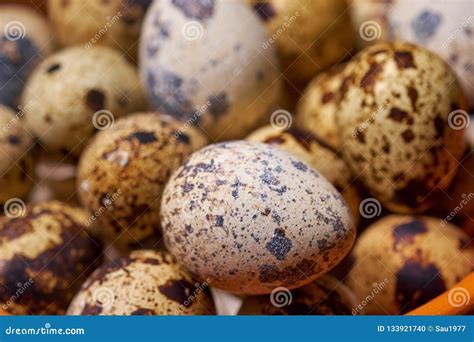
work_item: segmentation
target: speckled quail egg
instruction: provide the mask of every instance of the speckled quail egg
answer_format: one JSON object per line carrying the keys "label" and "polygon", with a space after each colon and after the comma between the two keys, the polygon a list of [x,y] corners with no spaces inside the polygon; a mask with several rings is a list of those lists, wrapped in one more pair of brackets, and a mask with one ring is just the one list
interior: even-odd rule
{"label": "speckled quail egg", "polygon": [[49,150],[71,152],[76,155],[80,154],[88,139],[98,129],[103,129],[112,124],[114,119],[134,111],[143,109],[145,104],[136,69],[117,51],[108,47],[99,46],[88,49],[84,49],[81,45],[62,50],[52,55],[41,63],[35,70],[28,81],[22,96],[22,102],[24,114],[23,119],[28,130],[37,136],[41,143]]}
{"label": "speckled quail egg", "polygon": [[457,227],[448,223],[443,225],[439,218],[391,215],[381,219],[367,228],[359,238],[354,248],[353,253],[355,262],[347,283],[353,290],[360,301],[364,301],[366,314],[403,314],[421,305],[452,287],[473,270],[474,249],[467,246],[469,240],[468,236]]}
{"label": "speckled quail egg", "polygon": [[264,21],[271,38],[265,43],[264,47],[276,45],[284,76],[293,82],[300,83],[309,80],[317,73],[329,66],[338,62],[351,51],[354,45],[355,37],[346,1],[342,0],[325,1],[303,0],[247,0]]}
{"label": "speckled quail egg", "polygon": [[339,137],[338,128],[336,123],[337,105],[337,98],[342,81],[342,75],[343,65],[339,65],[327,72],[321,73],[309,83],[297,104],[294,124],[297,128],[311,132],[326,140],[335,149],[340,150],[343,145]]}
{"label": "speckled quail egg", "polygon": [[454,174],[452,173],[464,151],[463,128],[454,126],[453,115],[454,111],[464,108],[461,89],[452,70],[440,57],[421,47],[407,43],[379,43],[363,50],[345,67],[336,119],[339,129],[340,139],[345,143],[342,152],[344,158],[353,171],[369,190],[373,196],[389,209],[396,212],[421,212],[433,205],[436,201],[436,192],[448,187]]}
{"label": "speckled quail egg", "polygon": [[46,20],[32,9],[25,6],[17,5],[0,5],[0,30],[1,34],[0,41],[0,104],[16,108],[19,104],[20,95],[30,73],[37,64],[40,61],[51,52],[53,45],[52,32]]}
{"label": "speckled quail egg", "polygon": [[[14,314],[63,314],[67,308],[72,298],[81,285],[82,276],[86,276],[91,273],[100,260],[100,253],[101,249],[98,243],[91,238],[85,230],[88,214],[81,209],[68,206],[60,202],[50,202],[24,207],[19,202],[11,204],[7,210],[7,215],[10,219],[0,221],[0,281],[2,285],[0,289],[0,302],[5,310]],[[20,288],[22,292],[19,297],[18,293]]]}
{"label": "speckled quail egg", "polygon": [[333,278],[326,275],[316,281],[304,286],[291,291],[285,288],[278,288],[269,295],[255,296],[250,296],[245,299],[239,312],[240,315],[343,315],[358,314],[353,311],[358,304],[355,296],[347,286]]}
{"label": "speckled quail egg", "polygon": [[0,105],[0,204],[3,204],[10,199],[15,198],[24,198],[33,185],[34,175],[34,165],[33,158],[30,152],[33,145],[32,139],[28,132],[22,128],[18,121],[20,116],[8,108]]}
{"label": "speckled quail egg", "polygon": [[474,110],[474,68],[473,64],[474,50],[474,34],[473,3],[469,1],[442,1],[420,0],[416,1],[404,0],[395,0],[390,3],[387,10],[387,17],[391,38],[399,40],[414,42],[427,48],[443,57],[457,73],[470,103],[470,107]]}
{"label": "speckled quail egg", "polygon": [[159,241],[159,212],[161,196],[165,185],[172,172],[194,151],[204,146],[207,141],[199,131],[192,127],[184,128],[185,124],[169,116],[155,113],[139,113],[119,120],[110,128],[97,134],[81,156],[78,171],[78,185],[79,197],[83,205],[93,212],[100,212],[97,218],[97,233],[108,243],[114,243],[117,248],[125,250],[129,248],[140,247],[142,242],[149,238]]}
{"label": "speckled quail egg", "polygon": [[86,48],[97,44],[110,46],[120,50],[122,54],[126,54],[135,59],[137,54],[140,29],[146,11],[152,0],[110,0],[106,1],[56,0],[48,0],[48,13],[57,35],[59,43],[64,46],[83,43]]}
{"label": "speckled quail egg", "polygon": [[165,0],[154,2],[147,13],[142,32],[140,54],[140,72],[146,86],[153,109],[173,116],[194,125],[198,125],[214,140],[225,140],[242,138],[264,122],[278,100],[280,88],[278,65],[273,46],[263,47],[268,38],[263,25],[255,14],[244,4],[239,1],[205,0]]}
{"label": "speckled quail egg", "polygon": [[286,130],[281,130],[271,126],[267,126],[259,129],[246,138],[247,140],[263,142],[272,145],[296,156],[307,163],[314,169],[321,173],[343,196],[351,210],[354,220],[356,227],[360,218],[359,207],[361,198],[352,178],[351,171],[345,163],[339,152],[323,139],[312,133],[292,127]]}
{"label": "speckled quail egg", "polygon": [[265,294],[280,286],[295,288],[309,283],[335,266],[349,252],[354,240],[354,226],[349,209],[339,192],[323,177],[306,163],[295,157],[270,145],[255,142],[235,141],[211,145],[195,153],[174,173],[166,187],[162,199],[161,216],[166,246],[186,268],[202,280],[212,277],[214,287],[242,294]]}
{"label": "speckled quail egg", "polygon": [[150,250],[133,251],[129,256],[118,259],[104,265],[98,269],[90,276],[72,302],[67,313],[71,315],[206,315],[215,314],[215,309],[208,282],[198,282],[193,279],[190,274],[179,265],[171,255]]}

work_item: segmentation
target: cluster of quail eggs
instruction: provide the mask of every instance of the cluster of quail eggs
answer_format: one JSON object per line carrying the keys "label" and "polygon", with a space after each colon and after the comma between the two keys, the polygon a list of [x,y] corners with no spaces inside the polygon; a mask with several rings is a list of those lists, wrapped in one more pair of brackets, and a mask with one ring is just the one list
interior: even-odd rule
{"label": "cluster of quail eggs", "polygon": [[9,314],[128,315],[312,315],[405,314],[450,289],[474,270],[474,133],[469,127],[474,95],[473,72],[474,36],[468,1],[449,6],[423,0],[413,10],[409,1],[349,1],[277,0],[144,0],[79,1],[49,0],[43,8],[9,3],[0,6],[0,312]]}

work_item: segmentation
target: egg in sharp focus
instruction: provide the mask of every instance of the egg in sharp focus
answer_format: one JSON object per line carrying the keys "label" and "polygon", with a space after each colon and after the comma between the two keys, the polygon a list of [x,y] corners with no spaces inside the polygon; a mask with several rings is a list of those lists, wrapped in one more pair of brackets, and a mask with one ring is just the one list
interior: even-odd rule
{"label": "egg in sharp focus", "polygon": [[154,2],[147,13],[143,28],[140,50],[140,71],[154,110],[166,113],[194,125],[198,125],[214,140],[225,140],[241,138],[263,123],[278,100],[280,88],[278,65],[273,46],[265,49],[261,47],[268,38],[263,25],[255,14],[249,8],[239,1],[207,0],[166,0]]}
{"label": "egg in sharp focus", "polygon": [[2,66],[0,69],[0,104],[14,108],[20,104],[20,95],[31,72],[34,68],[42,59],[50,54],[54,46],[54,41],[52,31],[46,20],[39,14],[32,9],[26,6],[6,4],[0,5],[0,62]]}
{"label": "egg in sharp focus", "polygon": [[339,130],[340,139],[345,143],[342,152],[344,159],[374,197],[390,210],[398,212],[421,212],[436,204],[436,193],[449,187],[460,158],[464,152],[463,129],[455,126],[454,115],[464,108],[461,89],[454,73],[440,57],[419,46],[400,42],[377,44],[365,49],[356,56],[344,69],[336,120]]}
{"label": "egg in sharp focus", "polygon": [[82,155],[79,163],[77,180],[80,202],[93,213],[100,213],[92,225],[100,237],[108,244],[112,243],[121,250],[141,248],[145,240],[159,241],[161,236],[160,231],[159,211],[162,192],[167,181],[175,169],[194,151],[204,146],[208,142],[198,129],[191,127],[186,128],[185,124],[169,116],[156,113],[137,113],[116,121],[112,127],[98,133],[92,140]]}
{"label": "egg in sharp focus", "polygon": [[403,314],[418,307],[449,289],[473,270],[474,250],[469,244],[469,237],[457,227],[449,223],[443,223],[439,218],[393,215],[381,219],[367,228],[358,239],[353,250],[354,262],[353,268],[349,273],[347,283],[356,295],[359,301],[364,300],[366,304],[364,308],[367,314]]}
{"label": "egg in sharp focus", "polygon": [[[0,205],[2,206],[11,199],[25,198],[28,193],[33,186],[35,177],[33,157],[30,150],[33,148],[33,140],[26,130],[19,124],[20,114],[15,114],[12,110],[7,107],[0,105]],[[4,208],[0,208],[1,213]]]}
{"label": "egg in sharp focus", "polygon": [[239,311],[239,315],[347,315],[356,314],[355,308],[358,304],[355,296],[348,287],[331,276],[325,275],[316,281],[291,291],[285,288],[276,288],[270,295],[254,296],[250,296],[245,299]]}
{"label": "egg in sharp focus", "polygon": [[100,267],[86,281],[70,305],[67,314],[72,315],[211,315],[216,313],[208,282],[198,282],[186,271],[179,265],[171,255],[149,250],[133,251],[129,256],[115,260]]}
{"label": "egg in sharp focus", "polygon": [[106,45],[117,49],[132,59],[136,59],[140,29],[146,10],[153,0],[113,0],[109,1],[53,0],[48,0],[48,14],[58,39],[59,43],[63,46],[68,46],[82,43],[87,49],[95,44],[102,45]]}
{"label": "egg in sharp focus", "polygon": [[88,235],[85,225],[89,216],[84,210],[66,205],[60,202],[52,201],[26,207],[10,207],[9,217],[0,220],[0,281],[2,285],[0,289],[0,302],[3,309],[13,314],[64,314],[73,296],[81,285],[82,277],[91,273],[100,263],[101,249],[99,244]]}
{"label": "egg in sharp focus", "polygon": [[41,62],[29,78],[22,96],[23,115],[22,121],[27,129],[38,138],[41,143],[49,150],[79,155],[89,139],[95,131],[105,129],[113,124],[114,120],[124,115],[139,110],[143,110],[146,106],[136,68],[114,49],[103,46],[95,46],[89,49],[79,46],[75,46],[58,51]]}
{"label": "egg in sharp focus", "polygon": [[236,141],[211,145],[194,153],[173,175],[166,187],[162,198],[161,217],[165,243],[171,253],[187,268],[200,279],[212,278],[214,287],[242,294],[265,294],[280,286],[295,288],[310,282],[334,267],[349,251],[353,243],[355,230],[350,211],[339,192],[323,177],[300,159],[269,145],[255,142]]}
{"label": "egg in sharp focus", "polygon": [[352,213],[355,226],[359,223],[360,216],[359,208],[361,197],[355,184],[350,170],[344,161],[339,151],[331,146],[331,144],[313,133],[292,127],[286,130],[277,129],[271,126],[266,126],[257,130],[246,138],[250,141],[258,141],[264,143],[270,144],[296,156],[310,165],[315,170],[319,172],[341,193]]}
{"label": "egg in sharp focus", "polygon": [[297,84],[306,82],[319,72],[344,58],[354,46],[355,34],[352,25],[346,0],[321,1],[307,0],[246,0],[264,22],[270,37],[265,46],[276,46],[284,75],[293,83]]}

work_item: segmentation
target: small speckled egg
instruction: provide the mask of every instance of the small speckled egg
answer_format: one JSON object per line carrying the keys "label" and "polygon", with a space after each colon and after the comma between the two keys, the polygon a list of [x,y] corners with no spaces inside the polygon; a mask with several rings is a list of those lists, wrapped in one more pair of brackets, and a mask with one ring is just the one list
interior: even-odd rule
{"label": "small speckled egg", "polygon": [[247,0],[264,21],[271,38],[266,42],[266,46],[276,45],[282,68],[285,77],[296,83],[307,81],[323,69],[340,61],[354,46],[355,38],[346,0],[319,1],[309,0]]}
{"label": "small speckled egg", "polygon": [[348,277],[347,283],[353,290],[359,301],[365,300],[366,304],[364,308],[367,314],[403,314],[418,307],[452,287],[473,270],[474,248],[468,247],[469,237],[457,227],[448,223],[443,225],[439,218],[390,215],[378,221],[367,228],[358,239],[353,251],[354,259],[354,266]]}
{"label": "small speckled egg", "polygon": [[24,123],[30,132],[37,136],[41,143],[51,151],[71,152],[76,155],[81,152],[87,141],[97,129],[103,129],[112,124],[113,120],[125,114],[145,108],[145,103],[136,69],[117,51],[108,47],[99,46],[88,49],[78,46],[62,50],[52,55],[41,63],[32,74],[26,86],[22,96],[23,116]]}
{"label": "small speckled egg", "polygon": [[391,2],[387,9],[388,29],[392,39],[408,41],[421,45],[438,54],[446,60],[456,72],[463,86],[471,107],[474,109],[474,69],[473,65],[474,49],[474,32],[473,5],[471,1],[442,1],[420,0],[416,1],[404,0],[396,0]]}
{"label": "small speckled egg", "polygon": [[67,312],[70,315],[211,315],[216,313],[208,282],[201,283],[194,280],[189,273],[180,266],[171,255],[149,250],[133,251],[129,256],[118,259],[104,265],[98,269],[90,276],[72,302]]}
{"label": "small speckled egg", "polygon": [[143,19],[151,0],[111,0],[105,1],[59,0],[48,0],[48,13],[57,35],[59,43],[63,46],[67,46],[82,43],[87,47],[97,44],[109,46],[120,50],[122,54],[126,54],[135,59],[137,54],[137,50],[140,30]]}
{"label": "small speckled egg", "polygon": [[347,286],[333,278],[326,275],[316,281],[302,287],[290,291],[284,288],[276,289],[272,294],[263,296],[250,296],[245,299],[239,311],[239,315],[352,315],[354,309],[358,304],[355,296]]}
{"label": "small speckled egg", "polygon": [[140,72],[145,83],[154,110],[169,114],[191,124],[198,125],[214,140],[226,140],[242,138],[264,122],[278,100],[281,86],[277,62],[273,46],[263,46],[268,39],[264,26],[256,15],[244,4],[239,1],[189,0],[165,0],[154,2],[147,13],[143,28],[140,52]]}
{"label": "small speckled egg", "polygon": [[349,252],[354,240],[354,227],[350,211],[339,192],[323,177],[300,159],[272,146],[256,142],[237,141],[211,145],[195,153],[174,173],[165,189],[162,200],[161,216],[166,246],[186,268],[201,279],[212,278],[214,287],[242,294],[265,294],[280,286],[295,288],[309,283],[335,266]]}
{"label": "small speckled egg", "polygon": [[357,226],[360,217],[359,208],[361,198],[355,185],[352,178],[351,172],[338,151],[322,138],[307,131],[292,128],[282,131],[271,126],[267,126],[259,129],[246,138],[247,140],[260,142],[270,144],[296,156],[307,163],[314,169],[323,175],[342,195],[346,201],[353,215],[355,225]]}
{"label": "small speckled egg", "polygon": [[342,147],[342,143],[339,137],[338,128],[336,123],[337,105],[337,98],[342,80],[342,74],[343,66],[341,65],[321,74],[316,77],[308,84],[297,105],[294,125],[298,128],[314,133],[331,144],[334,148],[338,150]]}
{"label": "small speckled egg", "polygon": [[33,145],[32,137],[18,124],[19,116],[15,116],[14,112],[8,108],[0,105],[0,205],[12,198],[24,198],[33,185],[34,173],[34,165],[32,156],[29,152]]}
{"label": "small speckled egg", "polygon": [[[13,314],[64,314],[72,298],[81,285],[82,276],[88,276],[100,261],[101,248],[98,243],[89,236],[85,229],[85,224],[89,215],[81,209],[68,206],[60,202],[45,202],[27,207],[23,215],[15,218],[0,220],[0,281],[2,285],[0,289],[0,302],[3,308]],[[17,216],[21,213],[21,209],[14,211],[12,207],[10,214]],[[21,295],[17,295],[19,288],[23,289]]]}
{"label": "small speckled egg", "polygon": [[161,196],[165,185],[172,172],[194,151],[204,146],[207,141],[199,131],[191,127],[183,128],[184,124],[171,117],[154,113],[139,113],[119,120],[110,128],[97,134],[81,156],[78,171],[78,185],[79,197],[83,205],[93,212],[101,212],[98,216],[97,232],[105,242],[115,244],[118,249],[141,247],[141,243],[149,238],[159,241],[159,211]]}
{"label": "small speckled egg", "polygon": [[453,71],[440,57],[425,49],[408,43],[382,43],[366,48],[345,66],[336,119],[339,129],[340,139],[344,142],[343,157],[354,172],[375,198],[390,210],[397,212],[420,212],[426,210],[436,202],[436,193],[448,187],[454,175],[453,171],[464,151],[463,130],[453,126],[450,112],[463,108],[462,93]]}
{"label": "small speckled egg", "polygon": [[20,95],[30,73],[40,60],[50,53],[52,49],[53,42],[51,29],[45,19],[31,8],[25,6],[15,5],[0,5],[0,62],[1,66],[0,71],[0,104],[14,108],[18,107]]}

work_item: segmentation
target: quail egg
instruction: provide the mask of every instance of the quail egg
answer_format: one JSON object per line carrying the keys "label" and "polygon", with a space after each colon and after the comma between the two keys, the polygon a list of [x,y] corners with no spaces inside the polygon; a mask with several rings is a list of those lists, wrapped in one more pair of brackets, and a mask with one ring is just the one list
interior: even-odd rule
{"label": "quail egg", "polygon": [[192,127],[185,128],[185,124],[169,116],[156,113],[138,113],[116,121],[112,127],[97,134],[81,156],[78,168],[78,190],[81,203],[93,213],[99,213],[94,226],[98,229],[97,233],[106,243],[114,243],[117,248],[124,250],[135,247],[141,247],[143,241],[150,238],[156,242],[160,239],[159,228],[159,211],[162,192],[165,185],[172,172],[193,152],[206,144],[206,140],[199,130]]}
{"label": "quail egg", "polygon": [[108,47],[99,46],[88,49],[84,49],[81,45],[62,50],[52,55],[41,63],[34,71],[28,81],[22,96],[22,102],[24,114],[22,118],[27,129],[36,136],[39,140],[48,150],[57,151],[79,155],[88,140],[96,130],[103,130],[113,124],[114,119],[134,111],[143,109],[145,104],[136,69],[118,52]]}
{"label": "quail egg", "polygon": [[355,296],[349,288],[332,277],[325,275],[316,281],[304,286],[291,291],[283,287],[275,289],[270,295],[254,296],[250,296],[245,299],[239,312],[240,315],[345,315],[356,314],[355,309],[358,304]]}
{"label": "quail egg", "polygon": [[353,171],[376,199],[389,209],[396,212],[421,212],[432,206],[436,201],[436,193],[448,187],[454,175],[452,171],[457,167],[458,161],[464,152],[463,129],[455,126],[454,114],[464,107],[461,90],[454,73],[446,63],[438,56],[424,48],[408,43],[379,43],[363,50],[344,69],[336,118],[340,139],[344,142],[343,157]]}
{"label": "quail egg", "polygon": [[353,251],[354,259],[354,266],[348,277],[347,283],[353,290],[359,301],[364,301],[366,314],[403,314],[416,308],[451,288],[473,270],[474,248],[468,247],[469,237],[457,227],[449,223],[443,224],[439,218],[393,215],[381,219],[367,228],[358,239]]}
{"label": "quail egg", "polygon": [[89,277],[73,300],[67,312],[70,315],[211,315],[216,313],[208,282],[196,282],[175,260],[171,255],[150,250],[133,251],[129,256],[115,260],[100,267]]}
{"label": "quail egg", "polygon": [[0,289],[0,301],[3,309],[13,314],[63,314],[67,308],[73,296],[80,286],[82,277],[90,274],[100,261],[101,249],[98,243],[91,238],[86,231],[87,213],[81,209],[68,206],[60,202],[46,202],[25,208],[21,202],[10,203],[5,213],[9,219],[0,220],[0,281],[2,285]]}
{"label": "quail egg", "polygon": [[166,187],[162,198],[161,217],[165,243],[170,252],[187,268],[200,279],[214,278],[213,286],[235,293],[246,294],[265,294],[280,286],[294,288],[307,284],[331,269],[347,254],[353,243],[355,230],[350,211],[339,192],[323,177],[306,163],[297,158],[272,146],[256,142],[235,141],[211,145],[194,153],[172,176]]}
{"label": "quail egg", "polygon": [[32,9],[26,6],[25,5],[0,5],[0,30],[1,34],[0,41],[0,105],[4,105],[15,109],[19,105],[20,95],[30,73],[39,62],[50,53],[53,47],[53,42],[52,33],[49,25],[43,17]]}
{"label": "quail egg", "polygon": [[140,71],[154,110],[169,114],[192,125],[199,125],[214,141],[242,138],[264,122],[279,98],[280,84],[278,66],[273,46],[263,47],[268,38],[264,26],[256,15],[244,4],[239,1],[179,0],[154,1],[147,13],[143,28],[140,51]]}

